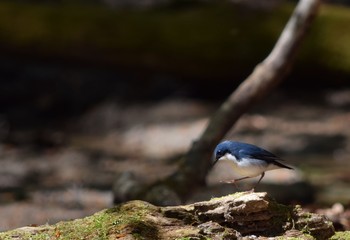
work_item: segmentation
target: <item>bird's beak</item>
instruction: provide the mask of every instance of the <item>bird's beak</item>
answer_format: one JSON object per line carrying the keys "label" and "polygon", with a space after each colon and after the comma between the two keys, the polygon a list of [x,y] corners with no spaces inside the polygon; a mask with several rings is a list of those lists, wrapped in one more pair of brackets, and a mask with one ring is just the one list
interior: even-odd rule
{"label": "bird's beak", "polygon": [[214,160],[212,164],[213,167],[216,163],[217,163],[220,158],[214,156],[213,158]]}

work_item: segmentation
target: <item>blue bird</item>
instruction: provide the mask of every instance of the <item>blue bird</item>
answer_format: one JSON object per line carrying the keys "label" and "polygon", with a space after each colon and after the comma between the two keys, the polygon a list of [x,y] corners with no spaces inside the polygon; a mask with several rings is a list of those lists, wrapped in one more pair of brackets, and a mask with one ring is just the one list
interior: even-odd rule
{"label": "blue bird", "polygon": [[290,169],[294,169],[281,163],[282,159],[278,157],[266,150],[251,144],[233,141],[225,141],[220,143],[219,143],[215,149],[214,154],[215,160],[214,164],[218,161],[223,161],[221,160],[229,161],[234,171],[236,171],[245,177],[232,180],[226,183],[234,183],[241,180],[254,177],[261,175],[260,179],[252,190],[258,185],[263,178],[266,171],[283,168]]}

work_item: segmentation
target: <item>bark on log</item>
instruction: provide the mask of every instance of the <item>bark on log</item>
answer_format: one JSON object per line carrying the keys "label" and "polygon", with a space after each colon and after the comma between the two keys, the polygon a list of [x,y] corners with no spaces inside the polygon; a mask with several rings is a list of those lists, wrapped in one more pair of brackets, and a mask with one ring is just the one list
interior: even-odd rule
{"label": "bark on log", "polygon": [[131,201],[100,212],[88,217],[65,222],[61,222],[51,226],[47,225],[36,227],[27,227],[0,233],[0,239],[125,239],[170,239],[241,239],[246,236],[250,239],[285,239],[290,236],[294,239],[328,239],[335,233],[332,223],[322,215],[303,212],[300,207],[285,206],[277,203],[264,192],[258,193],[242,192],[223,197],[187,205],[167,207],[158,207],[142,201]]}
{"label": "bark on log", "polygon": [[302,212],[301,207],[289,207],[277,203],[269,197],[266,192],[258,193],[243,192],[204,202],[200,202],[186,206],[166,207],[162,210],[165,216],[178,217],[181,219],[187,213],[193,214],[192,218],[197,220],[198,226],[204,232],[210,233],[213,232],[221,232],[223,237],[228,232],[231,237],[239,238],[243,236],[252,235],[264,237],[289,236],[293,235],[302,237],[305,232],[318,239],[327,239],[334,234],[334,229],[331,222],[321,215]]}

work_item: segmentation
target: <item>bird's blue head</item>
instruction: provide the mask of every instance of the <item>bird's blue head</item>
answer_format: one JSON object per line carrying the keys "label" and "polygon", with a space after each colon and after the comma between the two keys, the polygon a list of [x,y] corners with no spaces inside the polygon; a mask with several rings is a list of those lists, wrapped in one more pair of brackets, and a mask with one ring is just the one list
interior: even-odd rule
{"label": "bird's blue head", "polygon": [[214,151],[214,164],[224,156],[228,153],[231,154],[233,154],[234,148],[234,143],[231,141],[224,141],[217,145]]}

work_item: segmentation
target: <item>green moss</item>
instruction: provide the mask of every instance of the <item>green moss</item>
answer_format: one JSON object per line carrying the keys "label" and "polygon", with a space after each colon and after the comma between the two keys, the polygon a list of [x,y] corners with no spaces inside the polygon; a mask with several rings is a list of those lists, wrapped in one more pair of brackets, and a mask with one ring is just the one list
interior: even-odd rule
{"label": "green moss", "polygon": [[19,229],[4,233],[0,233],[0,239],[4,240],[23,239],[42,240],[51,239],[52,237],[53,236],[48,233],[49,226],[42,226],[44,227],[35,228],[35,229],[30,227],[24,228]]}
{"label": "green moss", "polygon": [[134,201],[118,207],[102,211],[86,218],[65,222],[60,222],[52,226],[43,226],[33,231],[29,229],[20,229],[4,233],[0,233],[0,239],[13,239],[14,236],[18,236],[19,239],[31,239],[35,240],[48,239],[54,239],[54,237],[65,240],[76,239],[107,239],[113,236],[121,236],[129,234],[133,235],[136,239],[157,239],[157,228],[145,220],[145,215],[157,209],[153,206],[139,201]]}
{"label": "green moss", "polygon": [[335,235],[334,235],[329,239],[332,240],[345,240],[350,239],[350,231],[345,231],[343,232],[336,232]]}
{"label": "green moss", "polygon": [[290,237],[282,236],[277,238],[277,240],[311,240],[315,239],[315,238],[309,235],[305,234],[302,236],[294,237]]}

